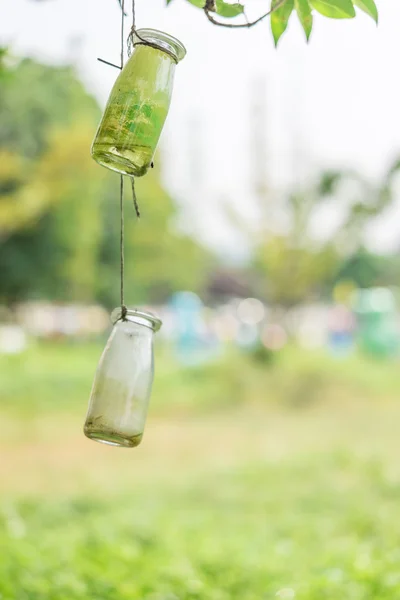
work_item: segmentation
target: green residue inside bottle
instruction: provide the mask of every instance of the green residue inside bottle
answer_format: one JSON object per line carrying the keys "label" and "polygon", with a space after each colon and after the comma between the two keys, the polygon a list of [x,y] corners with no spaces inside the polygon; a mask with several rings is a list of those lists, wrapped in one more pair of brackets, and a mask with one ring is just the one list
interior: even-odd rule
{"label": "green residue inside bottle", "polygon": [[166,53],[147,46],[140,46],[136,50],[117,80],[112,91],[92,147],[92,156],[100,164],[120,173],[135,176],[140,176],[145,174],[150,165],[169,109],[173,74],[175,63]]}

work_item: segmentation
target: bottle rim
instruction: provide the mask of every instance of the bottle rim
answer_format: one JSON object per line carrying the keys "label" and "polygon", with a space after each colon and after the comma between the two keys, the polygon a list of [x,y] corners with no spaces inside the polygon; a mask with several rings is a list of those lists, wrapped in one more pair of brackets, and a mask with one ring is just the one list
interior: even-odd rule
{"label": "bottle rim", "polygon": [[[158,332],[162,325],[162,321],[152,313],[135,309],[128,309],[124,320],[131,322],[151,328],[154,332]],[[111,320],[114,325],[118,322],[122,320],[122,311],[121,307],[118,307],[112,311],[111,316]]]}
{"label": "bottle rim", "polygon": [[159,30],[147,28],[137,30],[133,35],[133,44],[134,46],[142,43],[141,38],[146,41],[171,55],[177,62],[181,61],[186,55],[186,48],[178,39],[166,33]]}

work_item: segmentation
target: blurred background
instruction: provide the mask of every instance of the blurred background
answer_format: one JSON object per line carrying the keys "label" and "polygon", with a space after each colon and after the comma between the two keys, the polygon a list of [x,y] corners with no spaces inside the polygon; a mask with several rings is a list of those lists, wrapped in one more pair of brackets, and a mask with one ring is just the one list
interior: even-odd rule
{"label": "blurred background", "polygon": [[[294,22],[275,51],[267,22],[251,30],[235,32],[212,27],[190,3],[176,0],[166,9],[163,0],[137,0],[137,25],[162,29],[180,38],[189,52],[177,71],[173,103],[152,172],[136,183],[142,218],[137,222],[129,193],[126,197],[126,303],[158,313],[164,322],[156,343],[156,376],[144,441],[133,451],[104,447],[84,438],[82,428],[95,369],[110,330],[109,312],[119,303],[119,247],[118,176],[99,167],[90,157],[90,145],[116,72],[95,58],[118,62],[120,13],[117,0],[0,0],[0,598],[4,600],[125,600],[392,599],[400,597],[398,504],[400,499],[399,437],[400,163],[399,88],[393,58],[400,53],[400,6],[396,0],[380,2],[380,27],[361,14],[353,23],[317,19],[309,46]],[[265,2],[252,0],[248,16],[260,13]]]}

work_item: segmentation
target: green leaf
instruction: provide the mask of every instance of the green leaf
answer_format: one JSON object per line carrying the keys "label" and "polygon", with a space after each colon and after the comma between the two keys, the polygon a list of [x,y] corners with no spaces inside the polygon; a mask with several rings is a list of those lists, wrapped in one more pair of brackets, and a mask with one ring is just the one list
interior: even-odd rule
{"label": "green leaf", "polygon": [[306,36],[308,42],[312,29],[313,23],[313,18],[311,8],[308,0],[295,0],[295,7],[298,17],[303,28]]}
{"label": "green leaf", "polygon": [[[275,44],[276,47],[280,38],[287,28],[288,22],[294,7],[294,0],[286,0],[282,5],[271,13],[271,28]],[[271,9],[280,4],[280,0],[272,0],[271,5]]]}
{"label": "green leaf", "polygon": [[[189,2],[195,6],[200,8],[204,8],[205,4],[205,0],[188,0],[188,2]],[[168,0],[170,1],[172,0]]]}
{"label": "green leaf", "polygon": [[378,11],[375,3],[374,0],[353,0],[353,3],[362,10],[374,19],[375,22],[378,23]]}
{"label": "green leaf", "polygon": [[243,5],[238,3],[230,4],[222,0],[215,0],[216,11],[220,16],[228,18],[235,17],[243,13],[244,9]]}
{"label": "green leaf", "polygon": [[311,6],[317,10],[321,14],[327,17],[332,18],[338,19],[343,18],[352,18],[356,16],[355,10],[353,4],[351,0],[310,0]]}

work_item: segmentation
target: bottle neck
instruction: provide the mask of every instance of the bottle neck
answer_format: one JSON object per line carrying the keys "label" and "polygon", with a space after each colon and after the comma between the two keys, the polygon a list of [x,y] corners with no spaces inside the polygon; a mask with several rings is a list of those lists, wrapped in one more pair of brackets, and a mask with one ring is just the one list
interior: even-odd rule
{"label": "bottle neck", "polygon": [[133,44],[145,44],[161,50],[170,55],[171,59],[176,63],[183,59],[186,53],[186,49],[179,40],[168,34],[159,30],[145,28],[134,31],[133,38]]}
{"label": "bottle neck", "polygon": [[154,50],[164,55],[169,58],[170,58],[173,63],[178,64],[178,60],[175,54],[167,49],[152,42],[142,41],[144,42],[136,42],[134,48],[135,46],[135,51],[139,50],[141,48],[149,48]]}

